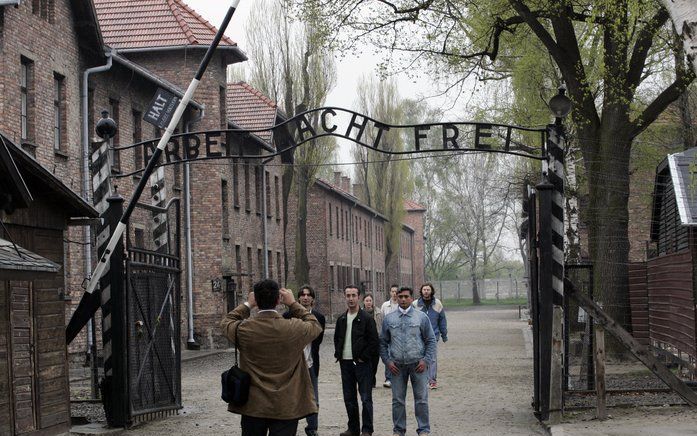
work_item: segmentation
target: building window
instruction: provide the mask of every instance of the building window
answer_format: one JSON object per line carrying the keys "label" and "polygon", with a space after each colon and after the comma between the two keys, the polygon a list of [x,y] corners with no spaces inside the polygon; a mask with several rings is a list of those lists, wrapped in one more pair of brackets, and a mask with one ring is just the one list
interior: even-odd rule
{"label": "building window", "polygon": [[265,278],[264,269],[263,251],[259,248],[257,251],[257,260],[258,272],[259,276],[261,279]]}
{"label": "building window", "polygon": [[134,238],[135,242],[134,244],[135,248],[145,248],[145,233],[144,229],[140,228],[135,228],[134,231]]}
{"label": "building window", "polygon": [[328,217],[329,231],[329,235],[332,236],[333,234],[332,214],[332,207],[330,202],[328,205]]}
{"label": "building window", "polygon": [[229,211],[228,188],[228,182],[224,178],[221,182],[221,194],[222,216],[222,237],[225,239],[229,239]]}
{"label": "building window", "polygon": [[[115,149],[120,145],[118,128],[115,136],[109,140],[109,148],[111,157],[112,169],[117,172],[120,172],[121,167],[120,162],[120,155],[119,151]],[[119,101],[115,99],[109,99],[109,115],[115,122],[118,127],[119,125]]]}
{"label": "building window", "polygon": [[20,71],[20,134],[22,141],[32,141],[34,138],[34,98],[33,69],[34,65],[32,61],[26,58],[22,57]]}
{"label": "building window", "polygon": [[281,254],[279,250],[276,254],[277,276],[279,283],[282,282],[282,275],[281,258]]}
{"label": "building window", "polygon": [[50,23],[54,23],[54,12],[55,0],[32,0],[32,10],[33,14],[42,18]]}
{"label": "building window", "polygon": [[340,239],[340,234],[339,215],[339,208],[338,205],[335,209],[335,219],[336,235],[337,239]]}
{"label": "building window", "polygon": [[271,199],[271,190],[270,173],[267,171],[265,171],[265,181],[266,187],[265,185],[266,201],[266,212],[267,218],[271,218],[272,216]]}
{"label": "building window", "polygon": [[[142,142],[142,113],[136,110],[132,110],[132,143],[134,144]],[[145,167],[143,160],[143,146],[141,145],[134,148],[134,169],[137,170]]]}
{"label": "building window", "polygon": [[330,291],[334,291],[335,289],[335,283],[334,270],[334,266],[330,266],[329,269],[329,287]]}
{"label": "building window", "polygon": [[54,124],[53,128],[54,132],[53,138],[54,150],[65,151],[66,141],[66,127],[65,100],[64,77],[54,72],[54,91],[53,95],[54,119]]}
{"label": "building window", "polygon": [[276,221],[280,221],[281,217],[280,204],[280,195],[281,195],[280,191],[281,189],[280,184],[280,180],[278,176],[274,176],[275,201]]}
{"label": "building window", "polygon": [[273,276],[273,262],[274,264],[273,257],[273,252],[270,250],[267,251],[268,265],[268,278],[272,278]]}
{"label": "building window", "polygon": [[236,209],[240,207],[239,196],[239,165],[236,160],[233,160],[232,168],[233,188],[233,205]]}
{"label": "building window", "polygon": [[241,269],[242,269],[241,264],[241,248],[239,244],[235,244],[235,267],[236,271],[238,274],[242,272]]}
{"label": "building window", "polygon": [[251,210],[250,187],[250,178],[249,169],[250,167],[248,163],[244,163],[244,178],[245,200],[245,211],[250,212]]}
{"label": "building window", "polygon": [[262,194],[263,196],[262,189],[262,169],[259,165],[254,167],[255,189],[255,204],[256,212],[259,216],[262,212],[263,202]]}
{"label": "building window", "polygon": [[219,107],[220,125],[221,130],[226,130],[228,126],[227,124],[226,105],[226,89],[223,85],[219,89]]}
{"label": "building window", "polygon": [[249,275],[250,279],[250,286],[254,281],[253,270],[254,272],[253,266],[252,249],[251,247],[247,247],[247,271]]}

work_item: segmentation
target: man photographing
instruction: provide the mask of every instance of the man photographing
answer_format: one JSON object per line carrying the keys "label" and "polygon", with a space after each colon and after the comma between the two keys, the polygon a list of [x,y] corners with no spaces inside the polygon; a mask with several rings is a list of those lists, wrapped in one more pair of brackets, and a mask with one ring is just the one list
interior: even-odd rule
{"label": "man photographing", "polygon": [[[322,333],[322,328],[316,317],[296,301],[291,290],[281,289],[277,282],[267,279],[255,283],[247,301],[228,313],[221,322],[222,333],[240,350],[240,368],[250,374],[251,380],[249,399],[244,406],[227,405],[230,412],[241,414],[242,436],[264,436],[268,433],[279,436],[294,436],[297,430],[298,420],[311,414],[317,413],[312,384],[304,356],[304,348]],[[274,309],[280,302],[287,306],[292,319],[285,319]],[[251,310],[255,307],[259,308],[258,314],[250,319]]]}

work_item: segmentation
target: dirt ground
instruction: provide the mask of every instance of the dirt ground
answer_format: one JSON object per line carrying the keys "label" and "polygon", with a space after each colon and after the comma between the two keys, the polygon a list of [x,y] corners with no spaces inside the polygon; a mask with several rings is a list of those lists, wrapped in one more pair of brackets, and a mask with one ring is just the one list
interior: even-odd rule
{"label": "dirt ground", "polygon": [[[430,392],[430,414],[432,435],[542,435],[546,433],[534,418],[530,404],[532,392],[532,360],[525,346],[523,330],[528,329],[527,323],[519,320],[517,309],[502,309],[482,308],[478,310],[448,311],[449,340],[447,344],[439,343],[439,389]],[[219,373],[231,364],[232,356],[229,352],[184,363],[183,368],[182,394],[184,407],[178,416],[139,425],[126,433],[136,435],[240,435],[239,416],[227,412],[225,404],[219,398]],[[346,417],[341,391],[339,369],[333,358],[333,330],[327,330],[321,351],[319,435],[337,435],[346,428]],[[378,369],[378,387],[373,391],[375,436],[392,435],[391,408],[391,390],[381,387],[383,368],[381,363]],[[408,394],[408,434],[416,435],[413,411],[413,398]],[[302,435],[305,422],[300,421],[298,434]]]}

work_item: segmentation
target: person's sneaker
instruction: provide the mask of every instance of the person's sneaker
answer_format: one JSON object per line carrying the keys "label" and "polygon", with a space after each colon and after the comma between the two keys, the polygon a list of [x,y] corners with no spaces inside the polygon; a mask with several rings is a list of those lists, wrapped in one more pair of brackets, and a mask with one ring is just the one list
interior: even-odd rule
{"label": "person's sneaker", "polygon": [[[429,389],[433,390],[438,388],[437,382],[433,381],[434,382],[429,382]],[[423,433],[426,434],[428,433]]]}
{"label": "person's sneaker", "polygon": [[351,432],[350,430],[347,430],[343,432],[338,436],[358,436],[358,434],[356,433]]}
{"label": "person's sneaker", "polygon": [[383,388],[384,387],[388,388],[391,387],[391,381],[389,380],[385,380],[383,384]]}
{"label": "person's sneaker", "polygon": [[363,432],[362,431],[361,436],[372,436],[372,433],[367,432]]}

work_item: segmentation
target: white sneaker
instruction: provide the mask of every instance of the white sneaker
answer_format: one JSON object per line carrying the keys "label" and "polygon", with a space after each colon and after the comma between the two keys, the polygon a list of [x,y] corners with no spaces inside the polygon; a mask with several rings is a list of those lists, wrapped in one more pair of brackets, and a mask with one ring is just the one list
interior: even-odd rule
{"label": "white sneaker", "polygon": [[391,387],[391,381],[389,380],[385,380],[383,384],[383,387],[387,388]]}

